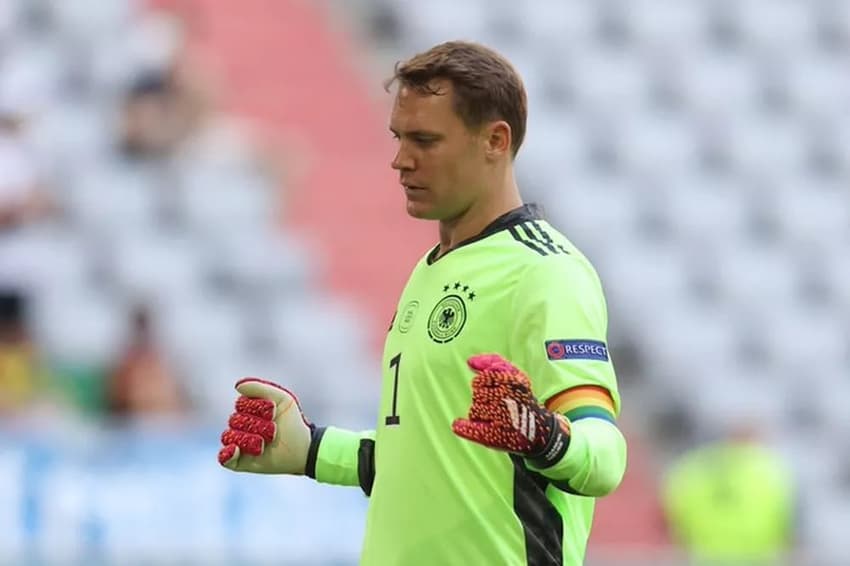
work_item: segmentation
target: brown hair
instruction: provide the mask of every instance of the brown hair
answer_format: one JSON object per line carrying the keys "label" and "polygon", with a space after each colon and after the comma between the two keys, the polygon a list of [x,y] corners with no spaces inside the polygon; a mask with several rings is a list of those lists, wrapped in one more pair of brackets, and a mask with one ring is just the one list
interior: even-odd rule
{"label": "brown hair", "polygon": [[520,76],[511,64],[502,56],[491,49],[476,43],[460,41],[452,41],[437,45],[404,61],[396,63],[393,76],[383,84],[388,91],[395,80],[421,93],[437,95],[444,94],[432,84],[434,80],[443,79],[449,80],[454,88],[453,106],[456,113],[469,128],[476,128],[490,120],[503,120],[509,124],[512,136],[511,145],[512,155],[516,156],[525,136],[527,113],[527,96]]}

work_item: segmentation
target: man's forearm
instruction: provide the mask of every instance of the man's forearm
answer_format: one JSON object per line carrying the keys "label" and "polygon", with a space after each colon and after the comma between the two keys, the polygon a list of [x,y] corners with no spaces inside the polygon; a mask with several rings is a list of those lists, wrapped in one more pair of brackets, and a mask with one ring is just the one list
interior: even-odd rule
{"label": "man's forearm", "polygon": [[586,418],[571,422],[569,446],[563,458],[551,467],[538,471],[556,484],[569,492],[584,496],[599,497],[609,494],[619,485],[626,470],[626,442],[620,430],[612,423],[604,419]]}
{"label": "man's forearm", "polygon": [[374,431],[355,432],[330,426],[314,429],[310,448],[308,455],[305,474],[321,483],[346,486],[360,486],[366,495],[370,495],[374,476]]}

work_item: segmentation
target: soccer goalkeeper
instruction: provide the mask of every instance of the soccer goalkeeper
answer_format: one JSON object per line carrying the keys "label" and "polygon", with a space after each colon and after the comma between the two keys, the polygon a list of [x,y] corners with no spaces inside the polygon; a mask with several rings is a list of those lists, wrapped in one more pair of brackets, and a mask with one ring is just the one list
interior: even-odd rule
{"label": "soccer goalkeeper", "polygon": [[389,128],[398,142],[392,166],[399,174],[410,216],[439,222],[439,243],[417,263],[402,294],[385,345],[380,411],[376,431],[356,432],[312,425],[303,415],[294,394],[273,383],[251,378],[238,382],[236,408],[222,437],[221,464],[234,471],[306,475],[322,483],[360,487],[370,498],[361,564],[365,566],[580,565],[583,560],[596,500],[618,487],[626,467],[626,443],[615,422],[620,406],[615,374],[606,345],[607,313],[602,288],[592,265],[569,241],[544,220],[535,205],[523,205],[514,176],[514,160],[525,134],[527,105],[522,79],[505,59],[488,48],[470,43],[449,41],[399,64],[386,87],[396,87]]}

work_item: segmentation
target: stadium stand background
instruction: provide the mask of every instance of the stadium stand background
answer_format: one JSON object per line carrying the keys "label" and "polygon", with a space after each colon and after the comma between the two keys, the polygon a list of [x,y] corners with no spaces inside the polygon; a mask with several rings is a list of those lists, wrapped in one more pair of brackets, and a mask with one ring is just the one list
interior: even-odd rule
{"label": "stadium stand background", "polygon": [[[252,374],[278,378],[297,390],[312,420],[352,426],[371,426],[378,346],[409,268],[431,241],[430,226],[406,219],[389,163],[392,147],[385,125],[388,98],[380,85],[394,61],[444,39],[476,39],[502,50],[522,71],[530,96],[530,129],[518,162],[521,187],[595,261],[608,291],[613,346],[626,401],[623,420],[631,445],[628,482],[600,504],[589,564],[680,564],[666,539],[656,489],[669,459],[745,417],[759,424],[796,471],[801,496],[799,564],[832,565],[850,554],[850,411],[850,154],[847,130],[850,95],[850,4],[839,1],[750,0],[742,3],[682,0],[487,2],[387,0],[242,2],[237,10],[220,0],[181,2],[10,0],[0,5],[0,115],[28,118],[25,137],[6,127],[0,135],[0,207],[23,200],[39,203],[21,221],[0,231],[0,287],[4,330],[0,392],[0,554],[15,563],[264,562],[286,555],[292,564],[355,564],[366,502],[358,494],[293,479],[233,477],[214,465],[218,427],[228,412],[235,378]],[[298,524],[281,524],[281,506],[303,510]]]}

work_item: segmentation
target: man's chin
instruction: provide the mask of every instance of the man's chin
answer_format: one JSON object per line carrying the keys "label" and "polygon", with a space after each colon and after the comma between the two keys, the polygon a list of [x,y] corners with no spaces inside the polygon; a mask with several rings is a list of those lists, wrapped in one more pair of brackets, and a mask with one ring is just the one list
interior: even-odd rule
{"label": "man's chin", "polygon": [[406,203],[407,214],[413,218],[425,220],[433,220],[440,219],[434,208],[424,203],[408,200]]}

